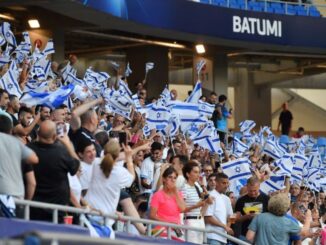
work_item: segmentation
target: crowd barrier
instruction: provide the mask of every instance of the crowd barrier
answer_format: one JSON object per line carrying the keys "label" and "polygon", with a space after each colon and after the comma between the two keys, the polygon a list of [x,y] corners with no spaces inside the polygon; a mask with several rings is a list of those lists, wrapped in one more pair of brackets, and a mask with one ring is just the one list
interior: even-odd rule
{"label": "crowd barrier", "polygon": [[[215,233],[224,237],[236,244],[243,245],[250,245],[248,243],[229,235],[217,230],[199,228],[169,223],[151,220],[135,218],[127,216],[121,216],[109,214],[99,214],[98,212],[90,211],[83,209],[66,206],[46,203],[32,201],[19,199],[15,199],[16,206],[17,205],[23,206],[24,210],[24,220],[30,220],[30,207],[41,208],[52,210],[52,222],[58,225],[58,212],[60,211],[78,214],[82,214],[102,216],[105,219],[112,219],[121,221],[125,222],[126,226],[126,232],[128,232],[132,223],[142,223],[147,225],[147,236],[151,236],[152,227],[158,225],[166,227],[167,229],[168,238],[171,239],[172,229],[175,228],[184,230],[185,234],[185,238],[187,238],[187,233],[190,231],[194,231],[203,232],[205,242],[207,233]],[[83,225],[81,220],[81,225]]]}

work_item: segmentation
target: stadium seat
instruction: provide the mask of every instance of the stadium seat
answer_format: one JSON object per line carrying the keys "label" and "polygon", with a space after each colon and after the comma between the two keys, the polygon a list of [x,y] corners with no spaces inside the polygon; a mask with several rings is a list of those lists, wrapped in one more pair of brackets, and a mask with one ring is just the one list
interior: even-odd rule
{"label": "stadium seat", "polygon": [[302,16],[308,16],[307,10],[297,10],[296,13],[297,11],[297,15]]}
{"label": "stadium seat", "polygon": [[280,8],[276,8],[275,10],[274,8],[274,13],[279,14],[285,14],[285,9]]}
{"label": "stadium seat", "polygon": [[319,137],[317,140],[317,146],[321,147],[322,146],[326,146],[326,138],[324,137]]}
{"label": "stadium seat", "polygon": [[317,10],[312,10],[314,11],[310,10],[309,11],[309,16],[318,17],[322,16],[321,15],[319,11]]}

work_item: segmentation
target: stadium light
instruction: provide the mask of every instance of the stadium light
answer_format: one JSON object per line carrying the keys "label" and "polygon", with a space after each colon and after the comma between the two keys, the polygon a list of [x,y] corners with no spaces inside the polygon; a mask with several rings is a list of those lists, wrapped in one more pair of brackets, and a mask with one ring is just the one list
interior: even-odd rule
{"label": "stadium light", "polygon": [[205,48],[203,44],[197,44],[196,46],[196,50],[198,54],[202,54],[205,53]]}
{"label": "stadium light", "polygon": [[34,28],[40,28],[40,24],[38,20],[36,19],[32,19],[28,20],[28,21],[30,28],[36,29]]}

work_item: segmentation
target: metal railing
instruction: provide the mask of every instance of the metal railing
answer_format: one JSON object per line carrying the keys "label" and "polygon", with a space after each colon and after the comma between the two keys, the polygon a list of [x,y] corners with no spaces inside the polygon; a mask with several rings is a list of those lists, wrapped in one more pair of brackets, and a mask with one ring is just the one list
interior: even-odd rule
{"label": "metal railing", "polygon": [[[231,241],[237,244],[242,245],[248,245],[250,244],[227,234],[218,230],[207,229],[199,228],[194,227],[163,222],[145,219],[136,218],[125,216],[119,217],[118,215],[106,214],[99,214],[98,212],[90,211],[83,209],[66,206],[61,205],[38,202],[26,200],[19,199],[15,199],[16,205],[24,206],[24,220],[30,220],[30,207],[38,208],[42,208],[52,210],[52,222],[58,225],[58,212],[60,211],[73,213],[78,214],[85,214],[99,216],[103,217],[105,224],[107,219],[113,219],[113,220],[126,222],[126,232],[128,233],[130,229],[131,223],[140,223],[147,224],[147,236],[151,236],[152,227],[157,225],[162,226],[167,228],[167,235],[170,240],[172,236],[172,229],[181,229],[185,231],[185,238],[187,242],[187,235],[189,231],[203,232],[205,243],[207,238],[207,233],[214,233],[226,238]],[[81,220],[81,225],[83,225]]]}
{"label": "metal railing", "polygon": [[[263,11],[258,11],[259,12],[268,12],[268,3],[275,3],[284,5],[285,14],[288,15],[293,15],[293,14],[289,12],[289,6],[302,6],[308,17],[311,11],[312,7],[316,7],[317,9],[320,13],[320,17],[323,17],[322,14],[319,9],[320,8],[326,11],[326,4],[324,5],[309,3],[304,3],[300,0],[296,3],[297,2],[292,2],[276,0],[244,0],[244,6],[245,6],[243,10],[250,10],[249,5],[250,2],[255,2],[255,3],[259,2],[264,3],[264,6]],[[226,6],[221,5],[214,3],[214,1],[213,0],[209,0],[208,3],[209,4],[217,6],[232,8],[231,3],[232,2],[234,2],[234,0],[226,0]],[[204,4],[206,4],[203,2],[197,1]],[[252,10],[252,11],[256,11],[258,10]]]}

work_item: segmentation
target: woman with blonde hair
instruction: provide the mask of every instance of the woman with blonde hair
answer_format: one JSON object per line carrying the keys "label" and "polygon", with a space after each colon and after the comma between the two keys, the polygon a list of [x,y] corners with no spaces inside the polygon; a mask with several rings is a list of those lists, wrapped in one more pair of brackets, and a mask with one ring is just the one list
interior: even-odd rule
{"label": "woman with blonde hair", "polygon": [[[104,146],[104,153],[105,155],[102,161],[98,164],[94,165],[93,169],[92,178],[85,199],[91,206],[100,211],[107,214],[115,214],[119,200],[120,192],[122,188],[130,187],[135,177],[135,174],[132,157],[132,149],[128,146],[123,146],[125,155],[126,168],[115,163],[118,157],[121,149],[119,143],[116,139],[112,139]],[[109,226],[113,225],[114,220],[110,220],[105,224]]]}
{"label": "woman with blonde hair", "polygon": [[[290,235],[299,233],[301,230],[300,226],[285,216],[290,206],[290,200],[286,193],[278,193],[270,198],[268,205],[268,212],[260,214],[254,218],[249,226],[248,231],[246,237],[249,241],[257,245],[285,245],[289,243]],[[309,229],[309,225],[311,218],[311,212],[307,212],[305,226],[301,229]]]}

